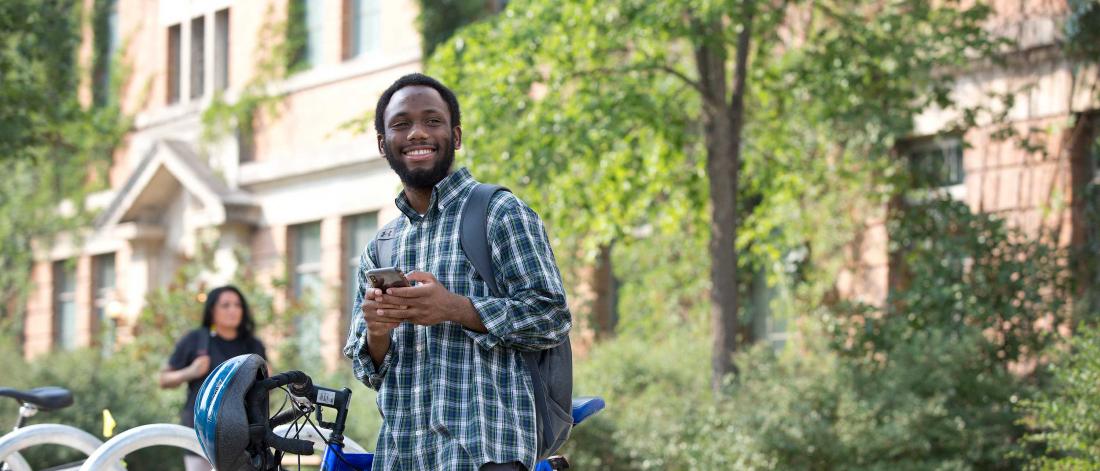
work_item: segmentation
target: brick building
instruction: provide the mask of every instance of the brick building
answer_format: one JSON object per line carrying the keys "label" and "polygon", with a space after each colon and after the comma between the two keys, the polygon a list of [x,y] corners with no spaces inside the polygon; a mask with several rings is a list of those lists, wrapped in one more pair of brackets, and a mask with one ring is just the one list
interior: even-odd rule
{"label": "brick building", "polygon": [[[319,323],[299,329],[320,339],[320,353],[331,365],[338,361],[355,257],[379,225],[397,214],[392,202],[399,183],[377,152],[372,132],[354,133],[340,125],[371,110],[379,93],[398,76],[421,69],[420,42],[414,23],[417,12],[415,0],[301,0],[302,10],[289,19],[286,0],[117,0],[105,18],[111,46],[132,69],[119,97],[136,122],[110,169],[110,190],[90,196],[84,204],[102,213],[79,244],[62,242],[39,251],[33,273],[35,283],[25,326],[25,353],[30,357],[53,349],[112,343],[115,336],[126,336],[149,290],[165,285],[186,256],[193,255],[206,234],[216,234],[217,271],[207,275],[207,286],[224,282],[236,267],[233,251],[243,250],[262,280],[287,279],[287,288],[274,293],[280,305],[315,291]],[[1066,0],[995,1],[991,30],[1016,41],[1004,65],[976,63],[956,82],[956,98],[964,105],[998,105],[989,93],[1014,96],[1007,123],[984,123],[961,134],[947,131],[955,117],[950,111],[930,110],[918,117],[915,136],[898,151],[937,179],[931,184],[979,211],[996,213],[1036,235],[1041,227],[1063,244],[1075,243],[1083,233],[1081,186],[1098,178],[1096,143],[1100,130],[1096,65],[1082,67],[1065,56],[1062,42]],[[203,138],[202,114],[221,93],[232,103],[253,78],[264,25],[284,19],[305,26],[304,70],[266,85],[280,97],[278,116],[262,116],[251,139],[234,127],[212,142]],[[836,282],[843,296],[879,304],[889,293],[890,268],[882,208],[852,250],[851,263]],[[994,137],[1007,124],[1036,145],[1031,149]],[[95,76],[86,95],[92,101],[109,81]],[[90,56],[93,40],[88,27],[83,55]]]}
{"label": "brick building", "polygon": [[[302,333],[320,337],[320,354],[331,364],[337,360],[344,337],[341,319],[346,315],[352,263],[378,226],[396,213],[392,200],[400,184],[378,152],[373,131],[356,134],[341,125],[371,112],[380,92],[398,77],[421,69],[421,43],[415,25],[418,4],[413,0],[303,0],[291,11],[286,0],[115,0],[96,19],[109,34],[105,45],[130,69],[119,91],[106,88],[118,70],[99,71],[84,94],[89,101],[114,92],[134,124],[110,166],[110,189],[87,198],[84,205],[101,213],[79,242],[65,241],[40,249],[33,271],[34,283],[24,329],[25,355],[32,356],[54,349],[114,343],[116,337],[127,337],[149,291],[166,285],[177,268],[208,238],[213,239],[217,269],[204,279],[207,288],[226,281],[237,267],[233,251],[243,251],[262,280],[286,279],[289,287],[274,294],[279,306],[313,292],[317,323],[300,326]],[[258,60],[273,48],[269,32],[285,21],[301,24],[300,71],[263,83],[278,98],[276,115],[260,113],[253,133],[236,126],[213,130],[217,138],[204,137],[203,112],[221,97],[233,104],[256,76]],[[85,28],[81,57],[87,62],[94,44],[91,26]],[[85,0],[86,11],[92,11],[93,1]]]}
{"label": "brick building", "polygon": [[[1004,64],[975,63],[955,82],[954,95],[961,108],[984,109],[977,125],[961,133],[950,131],[959,118],[958,111],[928,110],[917,118],[914,138],[898,147],[899,154],[907,158],[912,169],[932,178],[925,185],[966,203],[974,211],[996,214],[1028,234],[1045,237],[1063,246],[1079,244],[1088,223],[1081,210],[1085,204],[1083,190],[1089,182],[1100,183],[1100,156],[1097,141],[1100,136],[1100,72],[1096,65],[1073,60],[1065,54],[1064,24],[1069,12],[1066,0],[989,1],[995,12],[988,27],[994,34],[1012,40],[1014,46],[1003,53]],[[887,248],[889,237],[883,221],[885,209],[873,217],[852,251],[851,263],[836,282],[842,295],[880,305],[890,292],[891,268]],[[1001,121],[992,120],[989,115],[1005,112]],[[1011,99],[1012,106],[1005,109],[1006,97]]]}

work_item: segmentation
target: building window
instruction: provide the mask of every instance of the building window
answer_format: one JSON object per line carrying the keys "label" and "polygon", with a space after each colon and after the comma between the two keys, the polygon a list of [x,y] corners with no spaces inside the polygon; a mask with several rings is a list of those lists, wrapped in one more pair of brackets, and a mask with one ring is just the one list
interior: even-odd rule
{"label": "building window", "polygon": [[289,5],[287,32],[287,39],[291,56],[289,62],[291,72],[304,69],[319,65],[321,60],[323,19],[321,5],[321,0],[292,0]]}
{"label": "building window", "polygon": [[105,353],[113,352],[115,335],[114,328],[114,320],[109,317],[107,310],[109,305],[113,300],[116,283],[115,253],[94,256],[93,261],[93,294],[95,315],[93,329],[99,344]]}
{"label": "building window", "polygon": [[361,254],[378,229],[378,220],[376,211],[347,217],[344,222],[345,232],[345,263],[344,286],[345,312],[349,312],[352,308],[358,287],[357,273]]}
{"label": "building window", "polygon": [[345,59],[351,59],[374,51],[379,47],[381,24],[381,0],[345,0]]}
{"label": "building window", "polygon": [[305,41],[305,56],[304,58],[306,67],[315,67],[321,63],[322,43],[322,29],[323,25],[322,4],[322,0],[304,0],[303,5],[306,30]]}
{"label": "building window", "polygon": [[111,86],[112,72],[112,63],[119,47],[118,18],[117,0],[102,2],[104,9],[96,11],[94,30],[95,52],[94,64],[95,76],[95,81],[93,89],[93,100],[96,106],[104,106],[109,102],[112,94]]}
{"label": "building window", "polygon": [[215,13],[215,28],[214,89],[218,91],[224,90],[228,87],[229,79],[229,36],[230,32],[229,21],[229,9],[223,9]]}
{"label": "building window", "polygon": [[301,300],[311,295],[315,296],[320,294],[321,282],[321,259],[320,222],[291,226],[291,232],[292,246],[291,250],[292,270],[292,281],[291,286],[293,299]]}
{"label": "building window", "polygon": [[65,350],[70,350],[76,347],[76,283],[75,268],[73,264],[67,261],[62,261],[53,263],[54,314],[53,331],[53,342],[56,347]]}
{"label": "building window", "polygon": [[925,189],[945,188],[963,184],[964,179],[963,152],[961,139],[956,136],[941,136],[936,138],[915,142],[905,147],[905,154],[907,158],[914,188]]}
{"label": "building window", "polygon": [[191,20],[190,41],[190,97],[194,99],[202,96],[204,92],[205,62],[205,17],[200,16]]}
{"label": "building window", "polygon": [[181,86],[181,35],[181,26],[178,24],[168,28],[167,74],[166,95],[167,103],[172,104],[180,102]]}
{"label": "building window", "polygon": [[317,297],[321,294],[321,253],[320,222],[291,226],[292,245],[290,257],[293,268],[291,280],[292,297],[305,309],[295,318],[295,339],[300,361],[309,364],[320,361],[320,304]]}

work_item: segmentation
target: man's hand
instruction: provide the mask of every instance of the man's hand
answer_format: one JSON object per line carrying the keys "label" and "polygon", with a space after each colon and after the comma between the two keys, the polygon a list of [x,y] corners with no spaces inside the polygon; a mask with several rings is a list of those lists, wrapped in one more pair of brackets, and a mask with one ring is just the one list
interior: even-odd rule
{"label": "man's hand", "polygon": [[376,368],[381,365],[390,346],[391,342],[390,336],[392,331],[402,322],[398,319],[387,318],[380,315],[383,310],[402,310],[406,307],[402,305],[387,304],[381,301],[383,295],[381,289],[367,288],[361,309],[366,323],[368,349],[373,362]]}
{"label": "man's hand", "polygon": [[394,307],[404,307],[404,309],[390,308],[382,308],[379,313],[381,318],[394,320],[398,322],[407,321],[417,325],[433,325],[448,321],[456,322],[469,329],[483,333],[487,331],[470,300],[464,296],[458,295],[449,291],[430,273],[417,271],[407,275],[407,280],[419,282],[417,286],[401,288],[390,288],[379,299],[381,303]]}
{"label": "man's hand", "polygon": [[383,293],[381,289],[367,288],[361,309],[366,322],[368,335],[372,337],[379,337],[384,336],[388,338],[391,331],[401,324],[401,320],[391,317],[384,317],[380,314],[385,310],[393,311],[398,310],[404,310],[407,306],[403,305],[386,303],[381,300]]}

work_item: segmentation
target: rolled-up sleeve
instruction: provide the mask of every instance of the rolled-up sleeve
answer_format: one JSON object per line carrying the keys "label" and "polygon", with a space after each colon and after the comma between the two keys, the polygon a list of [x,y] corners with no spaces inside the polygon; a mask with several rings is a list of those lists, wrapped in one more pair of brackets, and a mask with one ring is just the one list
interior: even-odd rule
{"label": "rolled-up sleeve", "polygon": [[376,367],[370,355],[367,336],[366,322],[361,312],[365,291],[366,282],[365,273],[374,268],[372,254],[375,249],[375,241],[372,241],[361,254],[357,274],[357,288],[350,317],[351,321],[347,340],[343,350],[344,355],[352,361],[354,375],[360,381],[370,388],[378,390],[393,362],[392,347],[386,354],[381,364]]}
{"label": "rolled-up sleeve", "polygon": [[496,281],[504,297],[469,297],[488,332],[480,333],[467,329],[466,333],[483,349],[492,349],[499,345],[526,351],[549,349],[566,341],[571,325],[571,315],[567,306],[564,288],[552,249],[540,218],[534,211],[510,193],[502,192],[494,196],[489,212],[489,236]]}

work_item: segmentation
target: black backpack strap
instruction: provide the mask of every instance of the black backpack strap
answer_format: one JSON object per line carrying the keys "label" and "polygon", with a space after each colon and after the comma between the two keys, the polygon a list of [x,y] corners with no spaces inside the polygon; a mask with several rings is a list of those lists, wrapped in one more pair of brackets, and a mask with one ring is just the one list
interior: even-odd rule
{"label": "black backpack strap", "polygon": [[[572,375],[570,345],[568,340],[563,344],[550,350],[519,352],[532,379],[536,420],[537,456],[542,459],[558,449],[566,439],[572,424],[569,405],[572,387]],[[460,225],[460,245],[465,255],[481,278],[487,283],[493,296],[501,297],[505,295],[497,284],[492,262],[490,242],[488,236],[488,212],[491,199],[498,191],[511,191],[506,188],[496,185],[478,183],[471,192],[462,209]],[[568,379],[568,385],[555,385],[547,384],[547,377],[555,377],[564,374]],[[555,401],[560,413],[556,414],[550,411],[551,401]]]}
{"label": "black backpack strap", "polygon": [[489,206],[493,195],[499,191],[511,191],[503,186],[479,183],[473,189],[464,204],[461,215],[460,224],[460,247],[480,277],[486,282],[493,296],[500,297],[504,295],[497,283],[492,263],[491,250],[487,232]]}

